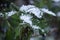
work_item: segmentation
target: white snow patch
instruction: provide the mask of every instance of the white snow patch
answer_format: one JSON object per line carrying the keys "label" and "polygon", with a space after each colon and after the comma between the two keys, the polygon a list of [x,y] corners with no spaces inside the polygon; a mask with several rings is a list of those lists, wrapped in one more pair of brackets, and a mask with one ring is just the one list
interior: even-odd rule
{"label": "white snow patch", "polygon": [[28,6],[24,5],[23,5],[20,7],[20,11],[25,11],[26,13],[28,9],[36,7],[32,5],[26,5]]}
{"label": "white snow patch", "polygon": [[51,15],[56,16],[56,14],[51,11],[47,10],[49,9],[42,8],[41,10],[46,13]]}
{"label": "white snow patch", "polygon": [[32,24],[32,28],[35,29],[41,29],[39,26],[33,25]]}
{"label": "white snow patch", "polygon": [[6,12],[7,16],[11,16],[15,14],[17,12],[15,11],[11,10],[13,11],[11,11],[7,13]]}
{"label": "white snow patch", "polygon": [[[39,18],[41,18],[42,17],[43,13],[37,8],[30,8],[32,9],[27,10],[27,12],[32,13]],[[42,15],[40,14],[42,13]]]}
{"label": "white snow patch", "polygon": [[31,26],[32,23],[31,18],[33,17],[29,15],[21,15],[20,18],[21,19],[25,22],[30,24]]}

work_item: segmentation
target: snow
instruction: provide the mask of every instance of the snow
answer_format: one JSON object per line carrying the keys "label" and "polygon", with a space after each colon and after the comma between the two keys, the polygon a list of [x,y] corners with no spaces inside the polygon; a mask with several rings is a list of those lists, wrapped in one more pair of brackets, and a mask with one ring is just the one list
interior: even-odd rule
{"label": "snow", "polygon": [[6,12],[7,16],[11,16],[15,14],[17,12],[15,11],[11,10],[13,11],[11,11],[7,13]]}
{"label": "snow", "polygon": [[[25,6],[27,5],[22,5],[20,9],[22,11],[28,13],[26,12],[32,13],[39,18],[42,18],[44,12],[45,13],[49,14],[55,16],[57,15],[51,11],[47,10],[49,9],[43,8],[39,8],[33,5],[29,5]],[[42,15],[41,16],[41,14],[42,14]]]}
{"label": "snow", "polygon": [[29,15],[21,15],[20,18],[21,19],[25,22],[30,24],[31,26],[32,23],[31,18],[33,17]]}
{"label": "snow", "polygon": [[51,11],[47,10],[49,9],[42,8],[41,10],[46,13],[51,15],[56,16],[56,14]]}
{"label": "snow", "polygon": [[41,29],[39,26],[33,25],[32,24],[32,28],[37,29]]}
{"label": "snow", "polygon": [[[21,6],[20,10],[27,13],[27,12],[32,13],[39,18],[41,18],[43,14],[43,13],[44,12],[41,12],[39,8],[38,8],[33,5],[26,5],[28,6],[24,5],[22,6]],[[42,15],[40,15],[41,13],[42,13]]]}
{"label": "snow", "polygon": [[[26,12],[32,13],[39,18],[42,18],[44,12],[45,13],[49,14],[55,16],[56,16],[55,13],[52,12],[45,8],[39,8],[33,5],[23,5],[20,7],[20,11],[24,12],[28,13]],[[28,15],[21,15],[20,18],[21,19],[25,22],[30,24],[31,27],[35,29],[41,29],[42,33],[43,32],[45,31],[39,27],[40,26],[34,25],[33,24],[31,20],[32,16]]]}
{"label": "snow", "polygon": [[[39,18],[41,18],[43,14],[41,11],[37,8],[32,8],[27,11],[28,12],[32,13]],[[40,15],[41,13],[42,13],[42,15]]]}
{"label": "snow", "polygon": [[[12,11],[5,13],[8,17],[13,15],[16,14],[16,11],[13,11],[12,9]],[[4,16],[4,14],[2,13],[0,13],[0,16]]]}
{"label": "snow", "polygon": [[35,29],[42,29],[38,26],[34,25],[32,25],[32,19],[31,21],[32,16],[30,15],[22,15],[21,14],[20,19],[24,21],[23,22],[29,23],[32,28]]}
{"label": "snow", "polygon": [[25,11],[26,13],[28,9],[36,7],[32,5],[26,5],[28,6],[24,5],[23,5],[20,7],[20,11]]}
{"label": "snow", "polygon": [[[56,16],[55,13],[52,12],[47,9],[43,8],[39,8],[33,5],[22,5],[19,10],[23,12],[24,12],[28,13],[26,12],[32,13],[39,18],[42,18],[43,14],[43,13],[47,13],[52,15],[55,16]],[[25,22],[31,24],[29,25],[33,27],[31,28],[37,29],[41,29],[39,26],[35,25],[33,25],[31,18],[33,17],[31,15],[23,14],[20,16],[21,21],[22,19],[24,23]],[[15,14],[17,12],[15,11],[11,10],[13,11],[11,11],[7,13],[5,13],[9,16],[11,16]],[[44,32],[44,30],[41,31]]]}

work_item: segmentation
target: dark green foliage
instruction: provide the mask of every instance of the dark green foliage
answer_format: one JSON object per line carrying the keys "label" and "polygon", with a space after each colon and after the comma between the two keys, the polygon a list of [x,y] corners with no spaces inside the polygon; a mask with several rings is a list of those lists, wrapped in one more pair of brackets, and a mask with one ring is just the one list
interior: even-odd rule
{"label": "dark green foliage", "polygon": [[20,22],[20,20],[19,16],[15,14],[15,15],[12,16],[8,18],[9,23],[14,27],[18,26]]}
{"label": "dark green foliage", "polygon": [[33,29],[27,24],[25,24],[23,25],[25,26],[21,25],[22,27],[20,31],[20,35],[21,34],[19,38],[21,40],[29,40],[32,33],[33,33]]}

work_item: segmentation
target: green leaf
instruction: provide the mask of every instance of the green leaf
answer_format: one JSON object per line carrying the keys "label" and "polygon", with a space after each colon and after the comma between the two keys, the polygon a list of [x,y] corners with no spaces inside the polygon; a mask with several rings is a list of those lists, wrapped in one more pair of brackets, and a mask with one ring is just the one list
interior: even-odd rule
{"label": "green leaf", "polygon": [[8,17],[8,20],[13,27],[17,27],[21,21],[20,20],[19,16],[16,14],[12,15],[9,19]]}

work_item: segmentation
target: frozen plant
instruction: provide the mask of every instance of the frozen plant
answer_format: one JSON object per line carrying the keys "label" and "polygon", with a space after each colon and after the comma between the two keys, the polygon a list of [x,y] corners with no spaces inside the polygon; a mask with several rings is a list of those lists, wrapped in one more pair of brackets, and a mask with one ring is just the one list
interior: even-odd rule
{"label": "frozen plant", "polygon": [[55,16],[57,15],[51,11],[47,10],[49,9],[43,8],[39,8],[33,5],[29,5],[25,6],[27,5],[23,5],[20,7],[20,11],[26,12],[27,14],[27,12],[32,13],[39,18],[40,18],[44,15],[42,14],[45,13]]}

